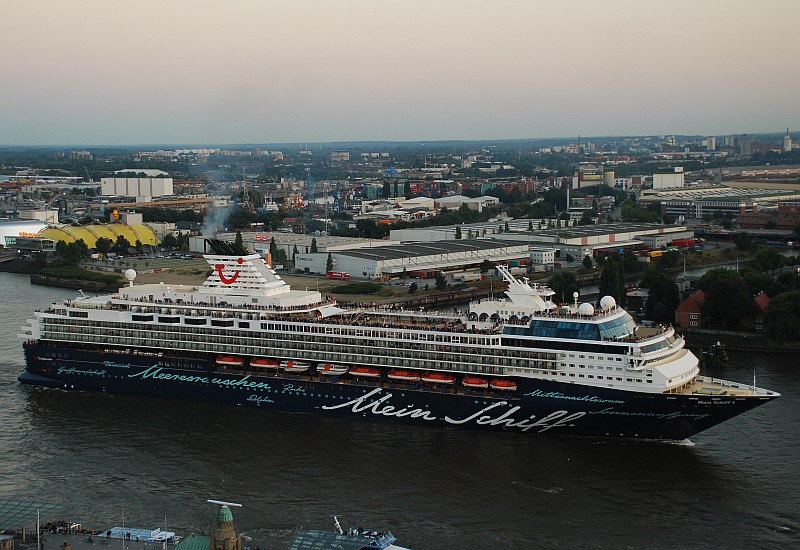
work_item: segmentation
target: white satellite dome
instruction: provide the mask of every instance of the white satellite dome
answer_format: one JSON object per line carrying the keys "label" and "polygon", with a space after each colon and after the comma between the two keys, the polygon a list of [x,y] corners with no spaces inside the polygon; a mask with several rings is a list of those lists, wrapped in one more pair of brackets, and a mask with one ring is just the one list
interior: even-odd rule
{"label": "white satellite dome", "polygon": [[579,306],[578,311],[578,313],[582,315],[589,316],[593,315],[594,313],[594,308],[592,304],[588,303],[583,303]]}
{"label": "white satellite dome", "polygon": [[600,308],[603,310],[608,310],[616,306],[616,300],[611,296],[607,295],[602,297],[600,301]]}
{"label": "white satellite dome", "polygon": [[136,270],[132,269],[127,269],[124,273],[125,278],[129,281],[133,281],[136,278],[137,274]]}

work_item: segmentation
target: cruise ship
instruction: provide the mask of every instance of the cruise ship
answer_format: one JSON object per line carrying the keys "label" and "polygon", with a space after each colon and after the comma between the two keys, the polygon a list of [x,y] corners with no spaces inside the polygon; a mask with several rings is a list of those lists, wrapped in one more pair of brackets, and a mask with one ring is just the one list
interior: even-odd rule
{"label": "cruise ship", "polygon": [[18,379],[23,383],[66,389],[178,399],[431,426],[533,433],[682,440],[778,397],[778,393],[751,385],[699,375],[698,360],[671,326],[642,327],[608,295],[596,307],[589,303],[554,304],[552,289],[513,276],[505,266],[496,267],[508,284],[503,297],[474,301],[466,311],[438,312],[397,307],[345,307],[317,291],[292,289],[258,254],[241,254],[231,243],[209,240],[212,252],[204,257],[213,270],[201,287],[135,283],[136,272],[127,270],[128,285],[111,295],[76,297],[40,311],[21,328],[27,367]]}

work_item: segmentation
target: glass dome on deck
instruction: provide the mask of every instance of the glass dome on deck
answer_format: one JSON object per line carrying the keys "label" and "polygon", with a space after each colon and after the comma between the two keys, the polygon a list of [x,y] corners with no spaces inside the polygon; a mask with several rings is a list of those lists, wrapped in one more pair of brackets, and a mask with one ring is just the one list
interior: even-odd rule
{"label": "glass dome on deck", "polygon": [[541,337],[599,341],[603,340],[616,339],[632,335],[635,327],[635,320],[626,312],[619,316],[599,322],[593,322],[577,319],[534,319],[530,324],[530,328],[525,332],[529,335]]}

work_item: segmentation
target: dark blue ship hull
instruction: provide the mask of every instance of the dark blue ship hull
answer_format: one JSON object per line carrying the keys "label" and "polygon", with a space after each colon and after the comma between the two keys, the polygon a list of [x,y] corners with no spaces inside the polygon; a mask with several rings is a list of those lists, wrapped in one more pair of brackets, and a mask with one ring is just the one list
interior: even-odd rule
{"label": "dark blue ship hull", "polygon": [[277,410],[340,416],[357,416],[373,420],[396,421],[419,425],[519,432],[682,440],[771,400],[769,396],[680,395],[633,392],[542,380],[519,378],[514,392],[474,391],[463,388],[395,383],[385,378],[367,381],[352,378],[256,371],[226,372],[215,364],[215,354],[187,353],[185,357],[161,358],[156,350],[110,350],[100,351],[34,343],[25,343],[27,369],[18,379],[23,383],[58,388],[185,400]]}

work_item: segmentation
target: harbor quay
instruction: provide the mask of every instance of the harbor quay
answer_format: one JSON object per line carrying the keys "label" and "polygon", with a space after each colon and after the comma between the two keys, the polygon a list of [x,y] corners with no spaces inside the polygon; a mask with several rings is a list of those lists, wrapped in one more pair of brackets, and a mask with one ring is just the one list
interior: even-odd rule
{"label": "harbor quay", "polygon": [[[130,528],[125,528],[117,526],[102,530],[86,528],[80,524],[67,522],[57,522],[61,527],[52,527],[48,524],[42,526],[41,542],[36,540],[35,532],[26,533],[22,538],[15,538],[14,550],[164,550],[173,548],[178,540],[174,533],[157,530]],[[160,535],[170,535],[161,540],[153,539],[154,532],[157,538]]]}

